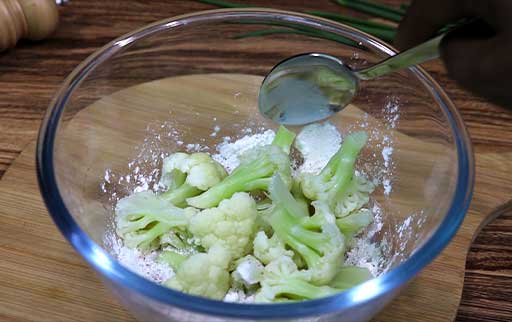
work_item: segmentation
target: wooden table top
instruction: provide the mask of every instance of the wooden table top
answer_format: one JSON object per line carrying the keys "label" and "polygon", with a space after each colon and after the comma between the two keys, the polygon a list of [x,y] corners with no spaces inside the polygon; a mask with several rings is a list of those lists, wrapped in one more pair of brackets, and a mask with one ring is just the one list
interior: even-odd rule
{"label": "wooden table top", "polygon": [[[148,23],[175,15],[213,8],[193,1],[179,1],[157,0],[148,1],[126,0],[111,1],[89,0],[74,0],[60,9],[61,21],[57,33],[49,39],[40,43],[22,42],[13,50],[0,54],[0,177],[27,144],[35,139],[40,122],[52,97],[65,77],[86,57],[100,47],[114,38]],[[509,321],[512,317],[512,231],[512,212],[510,208],[482,230],[474,242],[467,259],[465,283],[461,305],[456,321]],[[488,103],[483,99],[473,96],[448,79],[441,63],[435,62],[424,66],[446,91],[460,110],[470,131],[476,151],[512,151],[512,111]],[[313,9],[342,12],[340,8],[326,0],[314,2],[286,0],[277,1],[261,0],[251,0],[250,3],[275,8],[292,10]],[[386,2],[398,4],[400,0]]]}

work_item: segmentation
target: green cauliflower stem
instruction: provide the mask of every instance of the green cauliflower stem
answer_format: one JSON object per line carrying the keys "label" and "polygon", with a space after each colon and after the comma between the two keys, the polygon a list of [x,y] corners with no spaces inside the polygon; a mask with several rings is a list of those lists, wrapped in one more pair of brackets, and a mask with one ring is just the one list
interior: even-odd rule
{"label": "green cauliflower stem", "polygon": [[278,181],[273,179],[272,183],[269,187],[271,198],[275,206],[285,209],[288,213],[296,217],[304,218],[309,216],[309,211],[304,205],[304,204],[296,200],[292,194],[288,190],[288,188],[280,177]]}
{"label": "green cauliflower stem", "polygon": [[205,249],[209,249],[215,245],[221,245],[228,250],[233,258],[239,258],[246,254],[250,249],[250,243],[255,233],[257,212],[255,200],[247,193],[242,192],[234,194],[230,199],[223,200],[217,208],[211,208],[203,210],[190,219],[189,230]]}
{"label": "green cauliflower stem", "polygon": [[308,214],[309,216],[309,202],[303,192],[300,186],[300,181],[294,179],[292,183],[291,189],[291,193],[294,198],[296,202],[302,209],[303,210],[299,210],[304,214]]}
{"label": "green cauliflower stem", "polygon": [[[188,230],[184,228],[175,228],[166,233],[160,237],[160,246],[165,250],[170,250],[187,256],[204,250]],[[185,213],[188,218],[192,218],[198,211],[193,208],[186,208]]]}
{"label": "green cauliflower stem", "polygon": [[272,144],[264,146],[260,146],[252,149],[243,154],[240,158],[240,165],[227,177],[222,181],[200,195],[186,200],[189,205],[194,207],[203,209],[217,206],[222,200],[230,198],[235,192],[248,192],[258,190],[267,190],[272,176],[278,172],[288,184],[291,184],[291,174],[290,159],[288,153],[295,137],[294,133],[289,131],[282,127],[276,135]]}
{"label": "green cauliflower stem", "polygon": [[350,238],[357,234],[362,230],[372,223],[373,217],[371,211],[365,208],[363,208],[347,216],[337,219],[336,220],[336,224],[341,232],[346,236],[344,237]]}
{"label": "green cauliflower stem", "polygon": [[261,286],[260,290],[256,293],[255,302],[262,303],[279,302],[289,300],[303,300],[319,298],[335,294],[342,290],[327,286],[316,286],[308,281],[308,275],[303,272],[298,270],[296,265],[290,257],[285,256],[277,259],[268,264],[265,268],[262,281],[260,282]]}
{"label": "green cauliflower stem", "polygon": [[220,164],[215,161],[206,153],[196,153],[190,154],[179,152],[171,155],[164,159],[162,169],[162,177],[159,184],[168,187],[167,191],[162,194],[162,198],[168,200],[178,207],[185,207],[187,198],[196,196],[218,183],[228,175],[225,170]]}
{"label": "green cauliflower stem", "polygon": [[365,282],[373,278],[373,276],[370,271],[366,268],[359,267],[353,266],[343,266],[338,272],[333,279],[329,284],[331,287],[342,290],[345,290]]}
{"label": "green cauliflower stem", "polygon": [[161,262],[168,264],[174,271],[178,270],[182,263],[186,261],[189,257],[189,255],[185,255],[171,250],[164,250],[158,257],[158,261]]}
{"label": "green cauliflower stem", "polygon": [[[372,213],[368,209],[364,208],[356,211],[345,217],[335,219],[336,224],[343,235],[347,238],[351,238],[372,223],[373,219]],[[302,218],[302,225],[309,229],[320,229],[326,217],[325,216],[331,217],[331,211],[327,203],[320,201],[315,201],[311,204],[315,207],[315,214],[311,217]]]}
{"label": "green cauliflower stem", "polygon": [[[335,223],[335,217],[329,211],[321,212],[315,212],[314,217],[303,217],[291,214],[286,210],[292,207],[286,208],[279,206],[283,200],[278,199],[285,194],[290,194],[285,200],[293,202],[293,198],[289,192],[279,176],[275,176],[272,180],[270,191],[270,197],[276,204],[270,218],[270,224],[279,238],[303,258],[307,265],[308,271],[311,275],[311,282],[314,284],[325,284],[329,282],[337,272],[344,259],[345,243],[344,237],[339,230]],[[308,222],[314,220],[314,225]]]}
{"label": "green cauliflower stem", "polygon": [[269,209],[262,210],[258,210],[258,215],[256,219],[256,231],[260,231],[263,232],[268,235],[272,235],[273,233],[272,227],[270,225],[268,220],[271,212],[272,208],[267,208]]}
{"label": "green cauliflower stem", "polygon": [[339,150],[330,160],[318,175],[306,173],[302,175],[301,182],[301,186],[306,197],[312,200],[319,200],[328,204],[337,217],[341,214],[335,212],[344,208],[338,204],[345,202],[343,201],[353,181],[355,164],[358,155],[360,151],[364,146],[367,140],[367,134],[364,132],[356,132],[347,136]]}
{"label": "green cauliflower stem", "polygon": [[286,154],[290,154],[291,147],[295,139],[296,135],[295,133],[289,130],[285,127],[284,126],[280,126],[272,143],[272,145],[274,145],[280,147]]}
{"label": "green cauliflower stem", "polygon": [[209,249],[208,253],[199,253],[191,256],[180,264],[175,274],[176,275],[164,282],[165,286],[190,294],[219,300],[223,299],[229,288],[230,278],[228,267],[231,260],[230,252],[221,246],[217,245]]}
{"label": "green cauliflower stem", "polygon": [[136,193],[121,199],[117,203],[115,210],[116,230],[118,234],[123,240],[126,246],[132,248],[138,248],[144,250],[152,249],[158,247],[158,239],[173,228],[182,228],[188,225],[189,218],[184,209],[177,208],[167,201],[159,197],[150,191],[145,191]]}
{"label": "green cauliflower stem", "polygon": [[265,265],[281,257],[292,257],[294,253],[290,250],[285,249],[285,245],[275,234],[269,239],[265,233],[266,232],[261,231],[256,234],[253,243],[253,252],[255,257],[261,261]]}

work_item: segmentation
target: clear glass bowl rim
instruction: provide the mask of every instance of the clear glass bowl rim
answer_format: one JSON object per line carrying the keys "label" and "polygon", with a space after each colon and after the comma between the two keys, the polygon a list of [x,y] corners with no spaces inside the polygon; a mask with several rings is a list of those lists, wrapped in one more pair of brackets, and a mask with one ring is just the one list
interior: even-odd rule
{"label": "clear glass bowl rim", "polygon": [[243,9],[223,9],[202,11],[170,18],[159,21],[117,38],[94,53],[81,63],[66,79],[49,106],[39,132],[36,156],[37,177],[42,196],[54,222],[64,236],[80,255],[101,275],[116,284],[167,305],[198,313],[229,317],[258,319],[273,318],[293,318],[327,314],[363,305],[404,285],[429,263],[445,248],[460,226],[469,207],[474,185],[474,159],[470,137],[459,113],[442,89],[422,68],[416,67],[410,69],[435,98],[450,123],[458,155],[458,174],[455,192],[446,216],[431,237],[408,259],[393,269],[374,279],[339,294],[319,299],[295,303],[271,304],[243,304],[223,302],[189,295],[158,285],[132,272],[120,264],[90,238],[78,225],[67,208],[58,189],[53,161],[54,143],[59,123],[68,99],[88,74],[103,62],[136,41],[152,34],[179,27],[188,24],[209,23],[232,19],[266,19],[292,22],[337,33],[352,38],[389,55],[394,55],[396,50],[374,37],[343,24],[300,13],[264,8],[245,8]]}

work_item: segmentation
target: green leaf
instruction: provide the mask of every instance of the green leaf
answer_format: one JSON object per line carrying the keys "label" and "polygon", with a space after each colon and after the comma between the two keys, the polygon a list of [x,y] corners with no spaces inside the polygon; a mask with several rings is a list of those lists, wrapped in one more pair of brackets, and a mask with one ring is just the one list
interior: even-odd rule
{"label": "green leaf", "polygon": [[311,11],[306,11],[306,13],[320,17],[326,18],[332,20],[348,24],[360,25],[375,28],[379,28],[385,30],[396,30],[396,27],[394,26],[365,19],[358,18],[334,13],[327,12],[314,10],[309,10]]}
{"label": "green leaf", "polygon": [[202,3],[209,4],[224,8],[242,8],[253,7],[253,5],[242,4],[225,1],[219,0],[197,0],[197,1]]}
{"label": "green leaf", "polygon": [[357,43],[351,40],[341,36],[334,34],[328,34],[308,32],[300,30],[287,29],[283,28],[275,28],[273,29],[265,29],[239,34],[232,37],[234,39],[241,39],[253,37],[257,37],[270,35],[281,34],[292,34],[308,36],[318,38],[329,40],[344,44],[349,46],[356,47],[360,47]]}
{"label": "green leaf", "polygon": [[389,20],[395,22],[399,22],[403,19],[403,14],[399,14],[394,12],[392,12],[386,9],[382,9],[382,5],[377,5],[374,3],[360,1],[340,0],[334,0],[336,4],[351,9],[364,13]]}

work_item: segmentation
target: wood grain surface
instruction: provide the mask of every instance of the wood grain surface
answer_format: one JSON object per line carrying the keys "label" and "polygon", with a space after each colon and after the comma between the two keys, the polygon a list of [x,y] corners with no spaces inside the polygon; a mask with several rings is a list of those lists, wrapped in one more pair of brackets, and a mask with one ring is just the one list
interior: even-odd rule
{"label": "wood grain surface", "polygon": [[[192,1],[168,1],[164,0],[144,1],[125,0],[121,1],[75,0],[60,9],[61,23],[57,33],[47,41],[39,43],[21,42],[15,50],[0,54],[0,173],[4,172],[27,144],[34,140],[41,119],[51,98],[66,75],[84,58],[115,37],[151,22],[174,15],[212,8]],[[509,321],[512,314],[511,294],[512,284],[512,211],[509,207],[503,209],[499,217],[478,236],[468,256],[464,291],[457,321]],[[505,153],[512,151],[512,112],[487,103],[483,99],[472,96],[448,79],[442,65],[436,62],[424,66],[445,89],[460,110],[471,133],[476,152]],[[342,10],[328,1],[307,2],[303,1],[254,1],[250,3],[284,9],[295,10],[307,9]],[[8,251],[1,244],[0,251]],[[387,1],[394,4],[400,1]]]}
{"label": "wood grain surface", "polygon": [[[114,180],[118,176],[149,174],[158,166],[154,157],[170,151],[181,150],[174,139],[168,139],[168,134],[177,133],[185,145],[202,137],[204,146],[215,146],[226,136],[236,136],[239,128],[249,120],[251,129],[274,127],[270,122],[254,112],[261,76],[237,74],[213,74],[209,73],[164,78],[121,89],[81,109],[61,129],[54,157],[58,183],[67,206],[76,216],[76,222],[98,243],[102,245],[112,217],[111,192],[121,197],[138,186],[137,180]],[[0,285],[0,294],[27,292],[23,300],[18,297],[3,298],[0,313],[10,318],[22,318],[31,322],[52,319],[57,303],[61,304],[59,318],[91,319],[98,322],[110,319],[110,314],[120,320],[127,320],[121,308],[114,304],[90,268],[83,265],[77,254],[69,258],[69,246],[54,227],[41,201],[35,181],[34,146],[32,142],[8,169],[0,183],[0,241],[6,250],[0,280],[10,281]],[[387,237],[390,253],[386,256],[394,265],[409,254],[428,235],[393,227],[422,208],[423,228],[436,226],[440,207],[428,207],[435,200],[441,208],[445,195],[452,191],[450,168],[445,168],[438,160],[450,157],[446,150],[446,142],[436,137],[407,135],[400,130],[408,118],[402,117],[400,128],[387,130],[378,116],[369,115],[354,105],[350,105],[329,119],[344,133],[349,128],[356,130],[361,127],[371,129],[371,140],[361,154],[362,166],[383,169],[378,144],[386,137],[393,137],[393,158],[396,162],[393,194],[384,197],[383,188],[377,188],[371,197],[381,204],[383,227],[376,239]],[[504,178],[512,169],[512,153],[476,153],[480,175],[477,181],[471,207],[460,230],[443,252],[404,288],[398,297],[371,321],[378,322],[450,322],[455,317],[463,288],[466,253],[475,232],[494,210],[507,201],[512,188]],[[445,175],[435,176],[436,188],[429,192],[416,188],[440,171]],[[129,160],[143,152],[143,158],[136,157],[137,174],[128,167]],[[160,129],[163,123],[170,126],[156,132],[146,130],[149,123]],[[209,136],[215,125],[220,127],[219,135]],[[401,108],[416,109],[415,104],[407,104]],[[105,168],[109,168],[109,180],[105,182]],[[421,219],[412,215],[409,220],[414,223]],[[59,302],[51,300],[56,293],[60,295]],[[35,221],[39,224],[37,231],[31,229]],[[40,270],[46,272],[43,280],[40,276]],[[77,262],[81,264],[79,269],[74,268]],[[79,302],[84,307],[74,307]]]}

